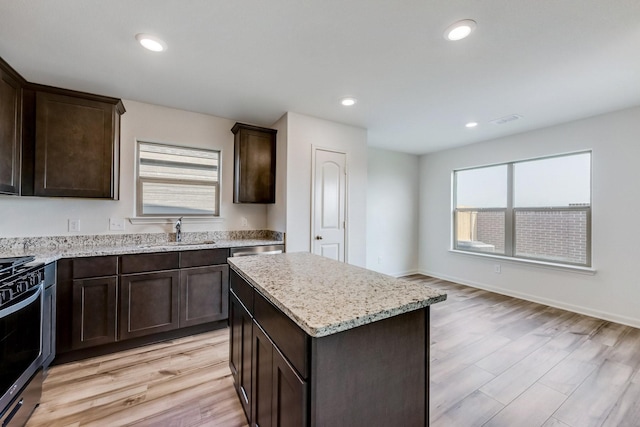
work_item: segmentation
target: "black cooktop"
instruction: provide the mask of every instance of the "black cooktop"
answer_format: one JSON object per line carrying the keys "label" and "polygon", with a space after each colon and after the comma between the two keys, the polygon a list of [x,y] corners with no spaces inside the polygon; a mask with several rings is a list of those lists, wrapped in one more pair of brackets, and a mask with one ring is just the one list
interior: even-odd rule
{"label": "black cooktop", "polygon": [[17,269],[21,266],[34,260],[36,258],[33,256],[21,256],[19,257],[14,257],[0,258],[0,279],[8,275],[13,275]]}
{"label": "black cooktop", "polygon": [[44,272],[43,263],[34,262],[35,256],[25,256],[23,257],[0,258],[0,309],[4,308],[16,301],[17,302],[24,296],[28,295],[32,289],[36,288],[44,279]]}

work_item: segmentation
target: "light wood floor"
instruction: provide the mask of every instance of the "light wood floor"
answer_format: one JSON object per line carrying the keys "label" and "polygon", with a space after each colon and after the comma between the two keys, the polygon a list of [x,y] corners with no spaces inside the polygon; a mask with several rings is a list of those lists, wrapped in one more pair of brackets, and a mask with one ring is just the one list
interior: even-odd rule
{"label": "light wood floor", "polygon": [[[431,312],[431,425],[451,427],[484,426],[540,426],[549,427],[640,426],[640,330],[423,276],[416,275],[407,278],[448,291],[448,301],[433,306]],[[208,426],[233,427],[246,425],[241,407],[233,389],[228,364],[228,331],[225,329],[205,334],[52,368],[44,386],[42,404],[29,422],[28,427],[79,425],[116,426],[121,425],[152,426]]]}
{"label": "light wood floor", "polygon": [[228,328],[216,331],[72,363],[52,367],[44,384],[41,404],[28,423],[27,427],[80,426],[179,426],[183,427],[200,426],[247,426],[242,408],[233,388],[233,383],[228,364]]}

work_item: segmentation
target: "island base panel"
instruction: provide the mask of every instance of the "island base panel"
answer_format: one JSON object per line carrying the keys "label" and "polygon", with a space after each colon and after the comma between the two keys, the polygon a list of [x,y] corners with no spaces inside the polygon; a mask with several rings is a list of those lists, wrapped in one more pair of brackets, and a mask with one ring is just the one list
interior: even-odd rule
{"label": "island base panel", "polygon": [[429,307],[372,323],[336,334],[312,340],[311,407],[311,426],[388,426],[392,425],[415,426],[427,426],[428,420],[429,311]]}

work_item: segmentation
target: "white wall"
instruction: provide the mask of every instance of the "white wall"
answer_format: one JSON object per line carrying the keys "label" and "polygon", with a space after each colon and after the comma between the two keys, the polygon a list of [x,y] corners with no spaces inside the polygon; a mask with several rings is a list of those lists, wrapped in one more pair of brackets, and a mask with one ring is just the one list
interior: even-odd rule
{"label": "white wall", "polygon": [[418,272],[418,245],[419,169],[419,156],[373,148],[368,149],[367,220],[367,268],[394,276],[401,276]]}
{"label": "white wall", "polygon": [[288,112],[287,117],[287,165],[286,228],[287,250],[291,252],[310,252],[311,224],[311,193],[312,147],[328,148],[347,153],[348,188],[347,213],[348,217],[347,244],[347,263],[362,266],[366,266],[366,199],[367,177],[367,133],[365,129],[345,125],[300,114]]}
{"label": "white wall", "polygon": [[[427,274],[604,318],[640,327],[640,286],[637,267],[640,253],[640,229],[637,225],[640,211],[640,193],[637,189],[640,182],[640,169],[637,164],[640,157],[640,107],[513,136],[423,156],[420,161],[420,270]],[[593,267],[598,271],[594,275],[502,261],[502,274],[493,273],[494,260],[449,252],[451,223],[451,174],[453,169],[536,157],[592,148],[592,177],[593,183],[592,204],[592,243]]]}
{"label": "white wall", "polygon": [[[120,201],[113,201],[67,198],[15,197],[0,196],[0,237],[48,236],[53,235],[123,233],[109,231],[109,217],[128,218],[134,216],[135,172],[135,159],[136,139],[203,148],[222,150],[221,177],[221,212],[222,222],[212,223],[196,223],[185,220],[183,231],[262,229],[266,227],[266,205],[233,205],[233,135],[230,130],[235,122],[231,120],[148,104],[125,100],[126,113],[122,116],[121,131],[121,168]],[[171,224],[133,225],[126,221],[124,233],[149,232],[173,232]],[[68,218],[81,219],[81,229],[79,233],[69,233],[67,223]],[[241,217],[247,217],[248,227],[241,227]]]}
{"label": "white wall", "polygon": [[277,130],[276,139],[276,196],[274,204],[267,205],[267,226],[269,230],[282,232],[286,232],[287,182],[287,161],[288,115],[285,114],[274,124],[270,127]]}

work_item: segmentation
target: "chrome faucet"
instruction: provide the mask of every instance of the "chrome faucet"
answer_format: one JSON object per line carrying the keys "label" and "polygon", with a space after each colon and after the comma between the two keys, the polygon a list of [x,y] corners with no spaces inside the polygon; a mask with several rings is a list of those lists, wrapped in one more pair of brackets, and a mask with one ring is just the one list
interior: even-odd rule
{"label": "chrome faucet", "polygon": [[175,225],[176,233],[176,242],[181,242],[182,237],[181,235],[181,231],[182,221],[183,217],[180,217],[177,221]]}

